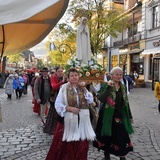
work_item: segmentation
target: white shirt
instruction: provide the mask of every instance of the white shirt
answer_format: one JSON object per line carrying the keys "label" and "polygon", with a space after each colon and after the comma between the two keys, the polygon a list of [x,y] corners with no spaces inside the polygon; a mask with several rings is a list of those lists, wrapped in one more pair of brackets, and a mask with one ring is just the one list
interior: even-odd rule
{"label": "white shirt", "polygon": [[[62,117],[64,117],[66,112],[66,107],[68,106],[66,94],[65,91],[66,93],[65,89],[66,85],[67,84],[62,85],[57,96],[55,103],[55,108],[58,114]],[[89,92],[86,88],[86,92],[84,93],[85,99],[86,99],[88,104],[89,104],[93,103],[93,96],[91,92]],[[78,94],[76,95],[77,101],[77,105],[79,105],[79,99]]]}

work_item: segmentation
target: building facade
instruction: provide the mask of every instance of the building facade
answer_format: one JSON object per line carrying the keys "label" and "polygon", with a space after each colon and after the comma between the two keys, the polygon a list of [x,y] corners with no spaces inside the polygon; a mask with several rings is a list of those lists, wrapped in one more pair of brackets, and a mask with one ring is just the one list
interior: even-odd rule
{"label": "building facade", "polygon": [[149,86],[153,88],[153,83],[160,79],[159,69],[160,63],[159,59],[160,47],[160,0],[143,0],[139,1],[135,0],[123,0],[124,10],[124,14],[128,16],[128,21],[130,25],[129,27],[124,29],[121,34],[119,33],[117,38],[109,37],[106,41],[108,47],[106,51],[108,59],[108,65],[107,67],[108,71],[113,67],[120,66],[126,74],[132,74],[135,70],[142,78],[143,76],[146,86],[150,85]]}

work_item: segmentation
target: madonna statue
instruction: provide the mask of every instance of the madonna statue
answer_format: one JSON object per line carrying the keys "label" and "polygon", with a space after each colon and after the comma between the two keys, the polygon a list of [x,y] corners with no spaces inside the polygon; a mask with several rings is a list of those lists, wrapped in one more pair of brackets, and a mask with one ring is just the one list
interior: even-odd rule
{"label": "madonna statue", "polygon": [[90,35],[89,30],[87,24],[87,19],[86,17],[82,17],[80,24],[78,27],[77,34],[77,43],[76,52],[76,56],[78,60],[81,60],[82,64],[88,64],[88,61],[91,60],[91,52],[90,39]]}

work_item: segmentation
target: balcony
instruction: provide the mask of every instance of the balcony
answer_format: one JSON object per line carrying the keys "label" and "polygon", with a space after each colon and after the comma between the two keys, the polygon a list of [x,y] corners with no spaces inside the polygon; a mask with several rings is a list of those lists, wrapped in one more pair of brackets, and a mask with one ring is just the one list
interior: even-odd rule
{"label": "balcony", "polygon": [[120,47],[133,43],[137,42],[141,40],[141,35],[142,34],[138,33],[132,37],[127,38],[119,41],[114,42],[113,45],[114,48]]}

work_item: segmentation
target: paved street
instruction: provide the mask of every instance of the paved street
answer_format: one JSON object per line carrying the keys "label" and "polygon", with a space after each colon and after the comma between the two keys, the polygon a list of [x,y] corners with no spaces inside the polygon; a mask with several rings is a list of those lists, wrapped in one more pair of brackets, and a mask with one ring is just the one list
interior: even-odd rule
{"label": "paved street", "polygon": [[[31,91],[29,90],[28,94],[23,96],[21,99],[16,99],[16,96],[14,94],[12,100],[7,100],[6,96],[7,95],[3,94],[4,90],[0,88],[0,95],[2,106],[3,121],[0,125],[0,160],[45,160],[46,155],[53,137],[42,132],[42,127],[39,116],[31,111],[33,106],[31,102],[32,100]],[[153,91],[149,88],[136,88],[131,90],[129,97],[132,112],[134,119],[134,124],[135,134],[132,135],[131,138],[134,145],[134,152],[127,154],[127,160],[160,160],[160,114],[158,113],[157,106],[158,102],[154,96]],[[98,151],[90,145],[88,156],[88,160],[103,160],[103,153]],[[118,160],[119,158],[112,156],[111,157],[112,160]]]}

